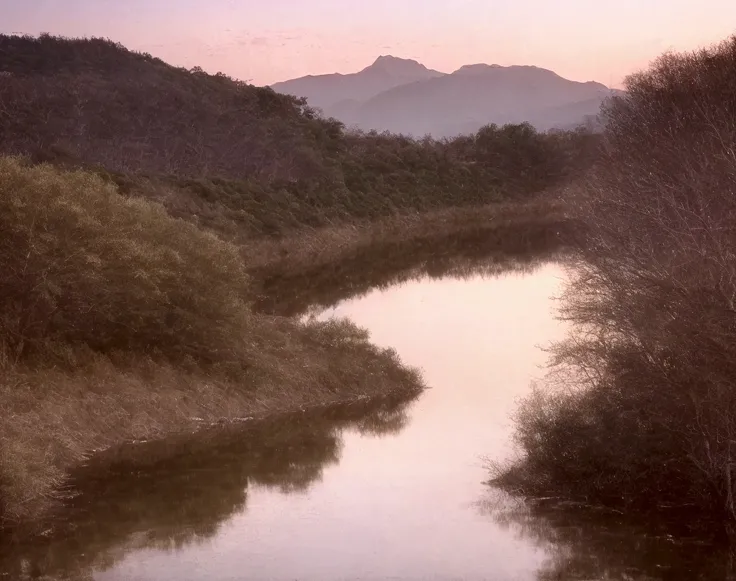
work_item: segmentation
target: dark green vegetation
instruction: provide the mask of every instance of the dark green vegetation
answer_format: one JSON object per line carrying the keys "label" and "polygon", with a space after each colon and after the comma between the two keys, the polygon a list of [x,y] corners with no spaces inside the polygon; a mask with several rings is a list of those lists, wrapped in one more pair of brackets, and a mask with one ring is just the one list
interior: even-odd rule
{"label": "dark green vegetation", "polygon": [[538,391],[520,408],[517,438],[524,453],[522,460],[500,474],[501,485],[532,495],[560,495],[584,502],[645,510],[691,511],[696,519],[715,517],[733,531],[736,524],[736,303],[736,40],[735,36],[718,46],[692,54],[669,54],[660,58],[649,70],[632,76],[627,83],[628,95],[612,102],[605,113],[604,160],[588,176],[577,213],[587,228],[587,237],[571,270],[572,279],[563,303],[562,315],[574,325],[571,338],[553,349],[557,371],[548,387]]}
{"label": "dark green vegetation", "polygon": [[148,55],[135,54],[109,41],[0,36],[0,269],[0,410],[0,524],[16,523],[41,516],[58,501],[68,470],[93,451],[134,439],[148,439],[195,428],[199,422],[265,413],[422,388],[418,374],[401,366],[396,354],[372,347],[364,333],[347,323],[307,323],[253,311],[271,302],[293,313],[308,306],[289,296],[294,285],[312,277],[353,286],[353,280],[336,280],[373,260],[391,261],[382,277],[408,267],[411,253],[426,261],[436,249],[462,240],[511,261],[557,250],[568,220],[553,191],[592,163],[595,138],[585,132],[540,134],[527,125],[486,127],[474,135],[446,141],[347,132],[338,121],[322,119],[302,101],[220,76],[174,68]]}
{"label": "dark green vegetation", "polygon": [[35,159],[88,167],[117,183],[123,193],[160,200],[173,216],[196,219],[199,224],[241,241],[258,235],[282,235],[303,227],[316,228],[392,216],[397,214],[526,199],[563,182],[591,162],[593,136],[582,133],[539,134],[528,125],[488,126],[474,135],[446,141],[418,140],[387,134],[347,133],[338,121],[318,118],[304,101],[232,80],[225,76],[174,68],[151,56],[136,54],[105,40],[66,40],[45,36],[40,39],[0,36],[0,69],[4,74],[0,89],[0,153],[30,155]]}

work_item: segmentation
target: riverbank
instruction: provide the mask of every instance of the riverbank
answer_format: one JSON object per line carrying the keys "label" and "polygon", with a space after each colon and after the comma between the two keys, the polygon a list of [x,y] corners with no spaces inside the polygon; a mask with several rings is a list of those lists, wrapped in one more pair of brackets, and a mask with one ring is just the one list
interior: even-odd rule
{"label": "riverbank", "polygon": [[[376,344],[393,346],[406,361],[421,367],[429,387],[407,408],[394,408],[389,401],[374,410],[375,400],[316,412],[327,421],[310,427],[310,413],[238,423],[229,428],[107,450],[71,474],[75,494],[48,535],[0,555],[0,579],[6,569],[11,579],[22,578],[23,565],[41,577],[60,578],[158,579],[235,577],[293,579],[349,578],[357,573],[383,578],[396,573],[397,561],[384,558],[381,570],[373,570],[376,554],[417,555],[405,564],[420,563],[413,577],[477,577],[462,564],[475,563],[494,579],[497,560],[489,557],[489,546],[508,551],[491,522],[481,525],[472,503],[485,496],[480,456],[489,452],[489,445],[504,449],[508,434],[506,418],[518,396],[528,391],[527,373],[533,374],[544,358],[534,345],[547,339],[552,320],[547,300],[559,272],[552,264],[530,276],[517,275],[436,280],[424,277],[342,304],[341,313],[370,331]],[[441,553],[435,564],[422,559],[423,543],[417,544],[417,531],[425,531]],[[288,560],[281,558],[283,547],[299,547]],[[457,565],[436,570],[447,558]],[[352,422],[335,421],[347,412]]]}
{"label": "riverbank", "polygon": [[562,204],[550,195],[527,202],[403,216],[361,224],[316,230],[239,246],[171,215],[154,202],[120,194],[112,184],[87,171],[70,171],[13,158],[0,158],[0,184],[3,229],[10,234],[0,247],[0,257],[8,274],[4,288],[6,309],[1,321],[3,356],[0,362],[0,406],[5,418],[0,436],[0,513],[5,526],[39,520],[63,499],[68,471],[95,451],[133,440],[148,440],[197,429],[203,424],[389,394],[414,393],[424,387],[417,371],[405,367],[395,353],[372,346],[366,333],[346,321],[325,323],[291,318],[311,305],[327,304],[420,267],[455,256],[486,261],[493,268],[542,258],[558,250],[570,223]]}
{"label": "riverbank", "polygon": [[[117,445],[98,451],[69,469],[69,488],[74,491],[41,520],[26,522],[0,532],[0,575],[21,576],[24,560],[43,565],[45,574],[58,567],[67,570],[60,578],[75,578],[68,569],[85,569],[103,553],[125,544],[141,530],[147,530],[147,542],[162,543],[175,540],[180,543],[212,535],[226,518],[244,508],[249,488],[255,485],[279,486],[289,490],[303,490],[320,479],[324,468],[339,461],[340,430],[350,427],[368,435],[383,435],[399,432],[408,421],[406,411],[421,392],[405,391],[337,401],[280,412],[271,410],[236,421],[213,425],[198,421],[199,429],[172,433],[166,437]],[[71,556],[81,560],[72,567],[67,558]],[[110,518],[110,505],[115,507],[115,518]]]}
{"label": "riverbank", "polygon": [[489,274],[554,260],[569,247],[579,234],[580,226],[564,201],[550,192],[524,202],[495,203],[471,208],[451,208],[441,211],[409,214],[376,221],[309,231],[277,240],[264,240],[243,248],[244,258],[257,290],[254,308],[261,312],[292,316],[302,314],[311,308],[326,307],[369,290],[406,280],[418,272],[441,275],[461,275],[464,270],[475,273],[483,271]]}
{"label": "riverbank", "polygon": [[185,70],[103,39],[0,36],[0,96],[5,114],[0,115],[0,165],[0,363],[0,523],[31,521],[58,501],[68,470],[92,451],[133,439],[156,438],[206,422],[422,388],[422,379],[393,353],[372,347],[366,334],[349,323],[320,323],[284,318],[400,275],[415,265],[432,263],[464,248],[465,256],[495,255],[500,262],[542,259],[558,249],[569,222],[553,191],[594,163],[596,137],[584,131],[539,133],[527,124],[484,127],[475,134],[442,141],[349,131],[335,119],[324,119],[304,101],[199,69]]}
{"label": "riverbank", "polygon": [[615,100],[606,110],[601,163],[588,175],[587,186],[581,194],[578,214],[587,235],[575,254],[569,285],[562,297],[560,315],[572,325],[570,337],[552,348],[553,374],[518,410],[516,440],[521,451],[519,461],[496,471],[497,484],[529,496],[555,496],[629,512],[659,511],[679,515],[684,522],[708,522],[712,530],[721,529],[733,540],[736,527],[735,449],[736,435],[736,167],[736,36],[693,53],[667,54],[627,80],[627,97]]}
{"label": "riverbank", "polygon": [[251,284],[238,248],[171,216],[149,201],[126,199],[95,176],[82,171],[67,172],[48,166],[31,166],[12,158],[0,158],[0,202],[4,237],[0,246],[0,259],[5,273],[0,366],[0,408],[4,417],[0,439],[0,514],[4,525],[32,520],[44,515],[62,495],[67,470],[94,452],[129,440],[145,440],[195,428],[203,422],[218,421],[364,397],[420,390],[424,386],[418,372],[404,367],[395,353],[371,345],[366,333],[347,322],[305,322],[252,312],[249,302]]}
{"label": "riverbank", "polygon": [[153,439],[195,430],[208,423],[269,414],[396,393],[411,393],[424,387],[418,373],[403,367],[396,354],[373,347],[362,332],[346,322],[331,325],[303,324],[291,321],[274,322],[265,317],[255,321],[254,335],[259,334],[261,352],[253,361],[252,373],[241,380],[227,380],[201,370],[182,369],[165,362],[143,359],[120,363],[101,355],[93,355],[74,371],[23,365],[5,366],[1,371],[0,407],[4,418],[1,438],[3,519],[5,525],[41,518],[62,498],[68,470],[94,452],[129,441]]}

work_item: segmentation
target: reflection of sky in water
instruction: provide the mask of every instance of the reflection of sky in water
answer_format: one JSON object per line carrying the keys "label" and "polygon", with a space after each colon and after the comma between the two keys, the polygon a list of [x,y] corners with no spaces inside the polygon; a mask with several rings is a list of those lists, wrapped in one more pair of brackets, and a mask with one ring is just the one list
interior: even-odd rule
{"label": "reflection of sky in water", "polygon": [[560,336],[563,328],[553,319],[549,297],[558,293],[561,271],[549,265],[532,276],[509,275],[496,279],[445,280],[410,283],[342,304],[327,314],[347,317],[370,330],[374,343],[395,348],[407,364],[421,367],[431,388],[410,411],[411,423],[401,434],[383,439],[347,432],[339,464],[326,466],[322,480],[300,494],[288,495],[263,487],[249,488],[247,510],[230,519],[211,541],[168,554],[147,550],[133,553],[99,580],[190,579],[369,579],[400,578],[529,579],[545,558],[544,553],[479,512],[475,503],[484,493],[482,455],[501,456],[508,452],[510,416],[518,396],[527,392],[531,380],[542,375],[545,355],[536,347]]}
{"label": "reflection of sky in water", "polygon": [[736,578],[736,558],[698,538],[673,538],[672,527],[624,520],[620,514],[582,509],[560,501],[524,502],[484,486],[483,455],[501,459],[509,452],[510,420],[517,398],[529,391],[530,380],[543,375],[544,353],[537,348],[564,333],[552,314],[550,296],[559,294],[561,270],[550,265],[527,277],[511,273],[496,279],[438,280],[404,284],[342,304],[322,316],[347,316],[370,330],[375,343],[396,348],[408,364],[422,367],[431,388],[407,408],[407,401],[371,401],[251,424],[246,430],[148,443],[134,467],[94,467],[77,503],[83,508],[66,515],[77,528],[70,537],[7,554],[0,543],[0,579],[54,579],[59,570],[70,572],[64,579],[95,579],[102,581],[237,579],[316,580],[349,579],[480,579],[534,581],[614,579],[687,581]]}

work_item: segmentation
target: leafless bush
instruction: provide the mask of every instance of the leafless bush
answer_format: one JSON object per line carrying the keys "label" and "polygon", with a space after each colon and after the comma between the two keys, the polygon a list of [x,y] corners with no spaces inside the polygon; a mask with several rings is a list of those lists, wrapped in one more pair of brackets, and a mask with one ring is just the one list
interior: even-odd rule
{"label": "leafless bush", "polygon": [[586,225],[587,238],[572,271],[571,282],[563,301],[562,316],[574,324],[573,336],[554,350],[558,372],[564,371],[564,389],[555,384],[525,404],[520,413],[518,437],[527,459],[502,475],[501,480],[535,492],[552,489],[609,503],[631,502],[644,506],[698,506],[736,520],[733,477],[736,454],[736,121],[736,40],[735,36],[717,46],[694,53],[663,55],[647,70],[627,79],[627,93],[607,106],[603,158],[590,175],[584,196],[578,197],[578,211]]}

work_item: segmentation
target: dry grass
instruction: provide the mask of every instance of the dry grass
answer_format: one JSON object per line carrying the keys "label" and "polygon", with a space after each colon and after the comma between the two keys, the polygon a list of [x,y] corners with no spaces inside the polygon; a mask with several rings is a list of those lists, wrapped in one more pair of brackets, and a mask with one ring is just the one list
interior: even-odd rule
{"label": "dry grass", "polygon": [[0,409],[4,417],[0,439],[0,515],[4,523],[28,520],[43,514],[59,492],[67,470],[91,451],[131,439],[149,439],[199,425],[193,418],[212,421],[396,391],[421,389],[422,384],[417,372],[404,368],[394,353],[371,346],[365,333],[347,322],[310,323],[253,314],[246,300],[252,294],[238,248],[169,215],[149,201],[125,199],[98,178],[83,172],[63,172],[48,166],[26,166],[20,159],[0,158],[0,227],[5,235],[0,241],[0,255],[6,276],[0,282]]}
{"label": "dry grass", "polygon": [[168,550],[206,542],[215,536],[223,525],[236,514],[248,513],[251,489],[263,487],[287,493],[305,491],[321,478],[326,467],[338,463],[342,452],[342,431],[349,428],[370,434],[395,433],[408,423],[407,408],[418,394],[395,394],[387,397],[366,398],[342,405],[323,406],[303,412],[270,415],[265,418],[137,444],[120,446],[98,454],[71,472],[75,496],[67,500],[58,518],[49,523],[43,536],[0,545],[0,575],[15,579],[37,578],[62,579],[91,579],[94,573],[109,569],[131,552],[148,549]]}
{"label": "dry grass", "polygon": [[568,216],[564,204],[548,194],[526,203],[489,205],[472,209],[450,209],[433,213],[405,215],[370,223],[316,230],[274,241],[266,241],[244,248],[245,259],[259,295],[254,305],[258,311],[296,316],[314,307],[326,306],[367,291],[371,288],[400,282],[421,274],[459,276],[466,272],[494,272],[532,265],[541,261],[554,259],[570,241],[576,221]]}
{"label": "dry grass", "polygon": [[4,419],[0,442],[0,491],[5,521],[17,522],[37,517],[51,507],[70,467],[84,459],[89,453],[124,441],[158,438],[172,433],[195,429],[210,422],[271,413],[368,396],[421,389],[423,383],[416,372],[403,367],[395,354],[370,345],[365,334],[346,321],[304,324],[270,317],[257,317],[251,338],[258,346],[258,356],[252,360],[252,372],[236,380],[217,377],[199,368],[189,369],[141,357],[124,364],[101,355],[90,355],[86,364],[73,371],[8,364],[0,373],[0,410]]}
{"label": "dry grass", "polygon": [[374,221],[357,221],[349,225],[312,229],[302,229],[296,234],[277,239],[260,239],[244,247],[242,251],[248,270],[253,273],[273,272],[290,273],[325,264],[340,262],[366,249],[393,243],[403,243],[449,237],[472,231],[482,231],[489,232],[505,228],[517,230],[522,234],[529,231],[531,226],[542,223],[563,222],[568,218],[567,205],[550,193],[536,195],[531,201],[496,203],[465,208],[452,208],[424,213],[418,212],[402,214]]}

